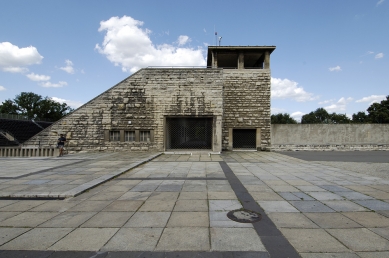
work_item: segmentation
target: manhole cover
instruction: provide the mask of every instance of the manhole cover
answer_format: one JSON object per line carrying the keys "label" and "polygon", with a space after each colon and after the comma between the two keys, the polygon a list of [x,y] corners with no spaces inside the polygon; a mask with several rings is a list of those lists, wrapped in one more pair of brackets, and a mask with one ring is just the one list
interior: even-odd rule
{"label": "manhole cover", "polygon": [[260,221],[262,217],[260,213],[255,212],[248,210],[242,209],[238,209],[240,210],[234,210],[227,213],[227,217],[232,220],[237,222],[244,223],[254,223]]}

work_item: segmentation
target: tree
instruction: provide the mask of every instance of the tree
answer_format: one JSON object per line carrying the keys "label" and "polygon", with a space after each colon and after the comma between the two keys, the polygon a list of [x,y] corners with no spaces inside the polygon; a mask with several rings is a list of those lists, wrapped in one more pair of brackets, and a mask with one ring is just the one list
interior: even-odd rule
{"label": "tree", "polygon": [[315,124],[328,123],[329,117],[329,115],[327,111],[323,108],[319,108],[314,111],[302,116],[301,123],[304,124]]}
{"label": "tree", "polygon": [[351,122],[350,118],[347,117],[346,114],[336,114],[335,112],[329,115],[329,123],[338,124],[344,124],[349,123]]}
{"label": "tree", "polygon": [[286,113],[283,114],[281,113],[275,115],[271,115],[271,124],[297,124],[297,122],[294,118],[290,117],[290,115]]}
{"label": "tree", "polygon": [[355,123],[368,123],[370,122],[368,116],[365,112],[358,112],[357,114],[353,114],[352,117],[352,122]]}
{"label": "tree", "polygon": [[18,114],[18,107],[13,101],[8,99],[9,100],[5,100],[0,106],[0,113],[9,114]]}
{"label": "tree", "polygon": [[368,117],[372,124],[373,123],[389,123],[389,94],[387,97],[386,95],[386,100],[383,100],[379,103],[374,103],[366,110],[369,112]]}
{"label": "tree", "polygon": [[323,108],[318,108],[318,109],[303,116],[302,117],[301,123],[304,124],[324,124],[322,123],[331,124],[342,124],[349,123],[352,121],[345,115],[347,114],[338,114],[334,112],[334,113],[330,114]]}
{"label": "tree", "polygon": [[37,94],[30,92],[23,92],[18,95],[17,94],[13,101],[9,99],[3,102],[0,106],[0,112],[2,113],[23,115],[29,118],[42,118],[49,119],[53,121],[58,120],[63,117],[74,110],[65,103],[60,103],[53,100],[48,97],[43,98],[43,97]]}

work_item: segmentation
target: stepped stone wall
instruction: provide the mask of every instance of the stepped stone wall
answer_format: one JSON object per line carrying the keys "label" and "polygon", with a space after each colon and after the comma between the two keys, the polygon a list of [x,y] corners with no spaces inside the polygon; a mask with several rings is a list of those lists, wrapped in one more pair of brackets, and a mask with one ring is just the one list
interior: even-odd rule
{"label": "stepped stone wall", "polygon": [[[214,116],[214,130],[221,129],[221,123],[223,112],[223,69],[156,69],[148,68],[139,71],[97,97],[64,118],[58,121],[25,143],[26,146],[55,146],[60,133],[65,133],[68,140],[68,150],[73,151],[88,151],[124,149],[129,150],[164,150],[164,117],[169,116]],[[123,130],[150,130],[152,140],[148,142],[130,142],[122,141]],[[109,130],[118,130],[121,134],[121,141],[109,141]],[[216,151],[221,151],[221,137],[221,133],[215,132],[213,142]]]}

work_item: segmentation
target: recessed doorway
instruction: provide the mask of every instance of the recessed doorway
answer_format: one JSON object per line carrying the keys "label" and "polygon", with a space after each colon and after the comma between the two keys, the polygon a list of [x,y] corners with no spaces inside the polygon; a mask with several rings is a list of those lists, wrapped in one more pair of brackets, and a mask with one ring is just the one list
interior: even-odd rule
{"label": "recessed doorway", "polygon": [[166,150],[183,149],[193,149],[212,150],[213,117],[201,118],[184,117],[174,118],[168,117],[166,120]]}

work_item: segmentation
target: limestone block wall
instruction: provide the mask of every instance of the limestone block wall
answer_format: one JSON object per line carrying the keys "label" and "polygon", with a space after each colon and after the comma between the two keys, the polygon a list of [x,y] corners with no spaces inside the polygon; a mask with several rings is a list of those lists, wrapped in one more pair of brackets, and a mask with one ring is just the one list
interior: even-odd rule
{"label": "limestone block wall", "polygon": [[[139,71],[90,101],[72,113],[55,123],[27,141],[24,145],[31,146],[54,146],[61,132],[67,135],[70,151],[87,151],[124,149],[129,150],[164,150],[164,116],[212,116],[221,118],[223,114],[223,75],[221,69],[154,69],[148,68]],[[141,142],[109,141],[109,130],[151,130],[153,137],[152,142]]]}
{"label": "limestone block wall", "polygon": [[275,124],[271,126],[271,139],[272,145],[271,149],[275,151],[290,150],[389,150],[389,124]]}
{"label": "limestone block wall", "polygon": [[230,140],[229,133],[229,128],[260,128],[260,143],[262,148],[270,145],[270,93],[270,79],[270,69],[226,69],[223,71],[224,85],[224,106],[223,129],[223,149],[229,149]]}

